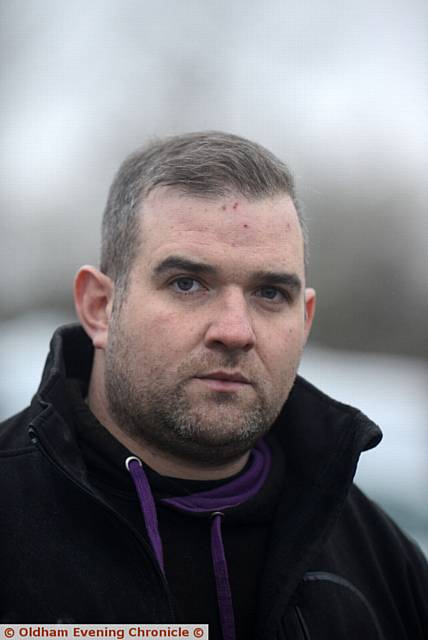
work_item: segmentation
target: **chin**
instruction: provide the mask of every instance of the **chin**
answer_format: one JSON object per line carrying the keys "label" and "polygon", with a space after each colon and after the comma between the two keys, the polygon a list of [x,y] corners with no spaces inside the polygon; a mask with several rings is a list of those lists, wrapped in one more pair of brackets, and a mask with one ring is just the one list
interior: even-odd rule
{"label": "chin", "polygon": [[218,422],[214,425],[206,425],[207,429],[194,429],[189,432],[182,432],[173,434],[166,443],[162,442],[153,443],[161,450],[168,454],[194,464],[201,463],[211,466],[217,466],[223,463],[228,463],[240,458],[255,446],[258,440],[269,430],[269,426],[257,424],[250,430],[247,425],[243,425],[237,430],[236,423],[229,429],[223,427],[221,431],[218,431]]}

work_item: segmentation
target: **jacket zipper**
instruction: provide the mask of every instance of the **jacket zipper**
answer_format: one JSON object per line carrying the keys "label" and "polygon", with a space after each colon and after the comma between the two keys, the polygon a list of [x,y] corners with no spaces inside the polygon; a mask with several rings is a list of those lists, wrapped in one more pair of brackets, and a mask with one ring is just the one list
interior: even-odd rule
{"label": "jacket zipper", "polygon": [[302,636],[304,640],[311,640],[309,632],[301,610],[299,606],[295,604],[295,611],[297,619],[299,623],[300,628],[302,632]]}
{"label": "jacket zipper", "polygon": [[125,518],[91,491],[89,487],[80,482],[63,467],[51,454],[37,431],[32,423],[30,423],[28,431],[32,443],[36,445],[48,461],[64,476],[86,494],[112,514],[119,520],[136,539],[143,549],[149,559],[167,597],[168,606],[174,622],[177,618],[172,601],[172,597],[165,577],[161,571],[151,549],[146,542],[128,523]]}

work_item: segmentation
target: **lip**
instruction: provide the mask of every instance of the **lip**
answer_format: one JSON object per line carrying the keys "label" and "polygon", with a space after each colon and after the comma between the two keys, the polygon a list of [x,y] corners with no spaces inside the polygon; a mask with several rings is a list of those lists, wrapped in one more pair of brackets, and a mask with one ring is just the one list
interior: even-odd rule
{"label": "lip", "polygon": [[251,384],[245,376],[239,372],[214,371],[200,376],[196,376],[195,379],[199,380],[213,390],[218,391],[236,391],[245,387],[251,386]]}
{"label": "lip", "polygon": [[235,382],[247,384],[250,384],[249,380],[240,372],[231,372],[223,371],[219,370],[198,376],[197,377],[201,379],[210,379],[215,380]]}

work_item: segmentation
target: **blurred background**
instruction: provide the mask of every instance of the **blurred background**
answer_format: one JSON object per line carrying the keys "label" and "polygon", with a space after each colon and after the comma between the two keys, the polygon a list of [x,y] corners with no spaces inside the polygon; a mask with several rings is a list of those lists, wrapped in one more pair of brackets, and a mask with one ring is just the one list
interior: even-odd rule
{"label": "blurred background", "polygon": [[74,319],[71,290],[74,273],[82,263],[98,263],[100,222],[107,191],[116,168],[126,154],[154,136],[206,129],[221,129],[257,140],[285,160],[296,175],[300,195],[309,219],[311,242],[310,282],[319,292],[318,318],[301,369],[303,375],[338,399],[358,406],[382,427],[385,437],[379,448],[363,455],[356,481],[373,495],[428,552],[428,339],[427,215],[428,185],[428,4],[423,0],[303,0],[297,4],[284,0],[156,0],[100,0],[67,2],[55,0],[3,1],[0,5],[1,19],[1,180],[0,257],[0,417],[6,417],[28,403],[38,383],[50,335],[57,325]]}

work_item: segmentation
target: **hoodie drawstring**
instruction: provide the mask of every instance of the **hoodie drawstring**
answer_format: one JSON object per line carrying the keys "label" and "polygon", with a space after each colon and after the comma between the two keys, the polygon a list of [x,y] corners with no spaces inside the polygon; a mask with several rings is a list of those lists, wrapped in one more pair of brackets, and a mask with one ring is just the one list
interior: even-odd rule
{"label": "hoodie drawstring", "polygon": [[[224,550],[221,527],[221,523],[224,516],[224,509],[236,506],[245,502],[257,494],[265,482],[271,466],[271,454],[269,448],[262,439],[251,452],[248,467],[245,472],[236,478],[214,489],[185,496],[162,499],[161,502],[174,508],[179,511],[191,514],[202,513],[211,514],[211,552],[215,579],[220,621],[224,640],[235,640],[235,628],[233,607],[227,563]],[[158,526],[156,507],[151,489],[139,457],[131,456],[126,459],[125,464],[133,480],[137,491],[149,539],[160,568],[165,576],[162,543]]]}
{"label": "hoodie drawstring", "polygon": [[164,568],[163,550],[162,543],[159,532],[156,508],[152,492],[140,459],[134,456],[129,456],[125,462],[126,467],[130,473],[137,491],[144,518],[146,528],[148,536],[159,566],[163,574],[165,573]]}

